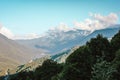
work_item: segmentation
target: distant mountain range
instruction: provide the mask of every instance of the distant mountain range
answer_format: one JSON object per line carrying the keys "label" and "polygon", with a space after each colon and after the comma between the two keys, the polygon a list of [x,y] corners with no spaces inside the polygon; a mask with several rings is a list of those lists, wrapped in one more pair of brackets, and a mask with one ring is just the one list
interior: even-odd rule
{"label": "distant mountain range", "polygon": [[[6,72],[4,71],[9,68],[9,69],[17,66],[23,64],[32,60],[34,62],[26,64],[25,64],[23,68],[19,67],[15,70],[22,70],[26,69],[31,66],[33,67],[29,69],[34,69],[34,68],[39,65],[39,60],[41,63],[41,58],[40,60],[35,58],[39,58],[42,57],[46,55],[46,52],[52,54],[51,59],[52,59],[60,63],[63,62],[65,62],[65,60],[74,50],[74,48],[72,47],[79,46],[83,45],[92,38],[96,37],[98,34],[102,34],[103,36],[109,38],[107,39],[111,39],[120,29],[120,25],[114,25],[109,28],[94,31],[80,30],[78,29],[65,31],[59,30],[49,30],[45,35],[35,39],[23,40],[18,40],[14,41],[7,38],[1,34],[0,35],[0,75],[4,75],[2,74]],[[34,63],[36,66],[32,66]],[[59,54],[56,54],[57,53]],[[37,60],[34,60],[35,59]]]}
{"label": "distant mountain range", "polygon": [[116,25],[112,26],[109,28],[98,30],[95,31],[90,34],[84,38],[79,42],[79,45],[83,45],[92,38],[94,38],[99,34],[100,34],[109,39],[110,40],[120,29],[120,25]]}
{"label": "distant mountain range", "polygon": [[41,51],[35,50],[36,49],[31,49],[19,44],[14,41],[9,39],[1,34],[0,35],[0,75],[2,75],[6,72],[3,72],[8,69],[10,69],[19,65],[27,62],[33,59],[35,59],[41,57],[45,55],[46,54]]}
{"label": "distant mountain range", "polygon": [[61,31],[57,30],[50,30],[46,33],[47,34],[39,38],[28,40],[17,40],[17,42],[23,45],[33,48],[38,49],[42,49],[48,52],[49,53],[53,54],[62,52],[71,48],[77,45],[79,45],[79,46],[83,45],[92,38],[99,34],[101,34],[105,37],[109,38],[109,39],[113,37],[113,35],[117,33],[118,31],[119,29],[120,31],[120,25],[112,25],[114,26],[110,26],[110,28],[103,29],[94,31],[90,31],[77,29],[73,30],[65,31],[59,30]]}
{"label": "distant mountain range", "polygon": [[58,62],[59,63],[64,63],[67,57],[77,49],[81,46],[80,45],[83,45],[92,38],[95,38],[98,34],[102,34],[103,36],[108,38],[110,40],[120,29],[120,25],[116,25],[113,27],[105,29],[97,30],[93,32],[81,40],[79,43],[79,46],[76,46],[72,48],[59,53],[51,56],[51,60],[52,58],[53,60]]}
{"label": "distant mountain range", "polygon": [[41,37],[36,39],[26,40],[18,40],[17,42],[23,45],[28,46],[33,48],[42,49],[46,50],[48,53],[53,53],[51,54],[57,53],[63,50],[66,50],[74,46],[79,44],[80,40],[92,32],[88,31],[82,30],[75,30],[65,31],[67,32],[63,31],[57,31],[51,30],[47,32],[47,34]]}

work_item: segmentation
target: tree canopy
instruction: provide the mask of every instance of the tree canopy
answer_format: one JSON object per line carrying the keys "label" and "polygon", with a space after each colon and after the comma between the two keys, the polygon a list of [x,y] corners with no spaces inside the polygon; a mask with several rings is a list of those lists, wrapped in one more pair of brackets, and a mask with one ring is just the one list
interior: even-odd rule
{"label": "tree canopy", "polygon": [[67,58],[65,63],[58,64],[58,63],[50,59],[46,60],[42,65],[42,66],[37,67],[35,71],[27,72],[21,72],[17,74],[13,75],[10,76],[10,80],[120,80],[120,30],[110,41],[105,37],[101,36],[103,35],[98,34],[96,38],[92,38],[91,40],[86,43],[86,45],[80,47],[76,50]]}

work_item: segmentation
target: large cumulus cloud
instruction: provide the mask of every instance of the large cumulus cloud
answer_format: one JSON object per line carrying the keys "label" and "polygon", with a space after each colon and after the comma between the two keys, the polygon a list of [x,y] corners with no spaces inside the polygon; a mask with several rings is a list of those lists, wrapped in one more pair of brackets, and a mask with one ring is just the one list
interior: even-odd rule
{"label": "large cumulus cloud", "polygon": [[[52,31],[57,32],[65,31],[65,32],[67,31],[79,29],[82,30],[88,30],[92,31],[102,29],[107,28],[113,25],[117,24],[118,19],[118,15],[115,13],[111,13],[107,15],[95,14],[90,13],[90,18],[83,20],[85,21],[80,22],[76,21],[75,20],[74,25],[73,27],[69,27],[67,24],[61,23],[62,24],[55,26],[57,27],[53,27],[48,30],[50,32],[54,32]],[[29,39],[38,38],[42,36],[43,35],[34,34],[36,33],[30,33],[29,35],[29,33],[22,35],[18,35],[14,34],[8,29],[1,24],[0,25],[0,33],[11,39]]]}
{"label": "large cumulus cloud", "polygon": [[115,24],[117,24],[118,18],[117,14],[113,13],[108,14],[110,15],[105,16],[98,14],[90,14],[91,18],[89,18],[82,22],[78,22],[76,21],[74,22],[75,28],[81,29],[84,30],[94,30],[103,29]]}

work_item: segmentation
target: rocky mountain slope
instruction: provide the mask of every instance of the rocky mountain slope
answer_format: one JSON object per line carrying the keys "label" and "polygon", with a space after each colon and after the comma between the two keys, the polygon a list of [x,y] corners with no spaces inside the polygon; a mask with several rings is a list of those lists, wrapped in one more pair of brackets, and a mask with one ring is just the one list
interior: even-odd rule
{"label": "rocky mountain slope", "polygon": [[77,45],[84,45],[87,41],[99,34],[101,34],[106,37],[108,38],[112,38],[114,34],[116,34],[120,29],[120,25],[114,25],[109,28],[98,30],[93,31],[89,31],[77,29],[65,31],[59,30],[49,30],[45,35],[41,37],[36,39],[26,40],[17,40],[17,42],[23,45],[31,47],[37,49],[43,49],[48,51],[48,52],[53,54],[63,52],[61,51],[67,50]]}
{"label": "rocky mountain slope", "polygon": [[14,74],[24,71],[34,71],[37,67],[41,66],[44,61],[51,58],[49,57],[51,56],[45,56],[43,57],[34,59],[24,64],[18,66],[13,69],[12,68],[9,72],[9,74]]}
{"label": "rocky mountain slope", "polygon": [[65,63],[65,61],[67,58],[67,56],[68,58],[70,54],[72,54],[75,50],[79,48],[81,46],[76,46],[72,48],[65,51],[51,56],[51,60],[52,59],[57,62],[60,63]]}
{"label": "rocky mountain slope", "polygon": [[31,60],[32,59],[38,58],[43,56],[46,55],[46,54],[40,51],[32,49],[25,47],[24,46],[19,44],[14,41],[7,38],[1,34],[0,35],[0,75],[4,74],[5,72],[5,70],[10,69],[19,65],[27,62]]}
{"label": "rocky mountain slope", "polygon": [[59,30],[61,31],[57,30],[51,30],[49,31],[45,34],[45,35],[41,37],[36,39],[26,40],[20,40],[16,41],[19,42],[21,44],[34,48],[47,50],[48,52],[54,54],[54,53],[58,53],[62,51],[66,50],[78,44],[82,38],[86,38],[84,37],[91,33],[90,31],[82,30],[75,30],[63,31]]}

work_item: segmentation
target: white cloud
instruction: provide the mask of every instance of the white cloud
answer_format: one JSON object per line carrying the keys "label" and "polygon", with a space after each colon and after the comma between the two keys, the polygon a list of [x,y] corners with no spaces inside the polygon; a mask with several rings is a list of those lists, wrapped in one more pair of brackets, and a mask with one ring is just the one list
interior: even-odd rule
{"label": "white cloud", "polygon": [[48,30],[53,31],[64,31],[65,32],[71,30],[73,28],[70,28],[67,24],[63,23],[60,23],[59,25],[55,27],[52,27]]}
{"label": "white cloud", "polygon": [[[79,29],[82,30],[88,30],[92,31],[106,28],[112,25],[117,24],[118,19],[118,15],[114,13],[110,13],[109,15],[105,16],[98,14],[94,14],[90,13],[90,17],[92,17],[84,20],[86,21],[80,22],[76,21],[75,20],[74,25],[73,27],[69,27],[69,26],[63,23],[59,23],[61,24],[55,27],[50,28],[49,31],[53,31],[57,32],[61,31],[59,32],[63,31],[66,32],[66,31]],[[0,33],[11,39],[32,39],[41,37],[45,35],[44,33],[44,35],[40,35],[33,33],[28,34],[20,35],[13,34],[10,30],[2,26],[4,25],[0,24]]]}
{"label": "white cloud", "polygon": [[94,14],[93,17],[96,21],[97,20],[102,23],[106,24],[106,26],[113,25],[111,24],[116,24],[116,23],[118,19],[118,18],[117,14],[113,13],[111,13],[107,16],[103,16],[99,14]]}
{"label": "white cloud", "polygon": [[117,14],[113,13],[111,13],[108,15],[107,16],[103,16],[99,14],[94,14],[90,13],[91,19],[87,19],[83,22],[78,22],[76,21],[74,22],[75,28],[85,30],[92,30],[93,31],[94,30],[103,29],[108,27],[117,23],[118,19],[118,18]]}
{"label": "white cloud", "polygon": [[12,39],[14,36],[12,32],[8,29],[4,27],[0,26],[0,33],[4,35],[8,38]]}
{"label": "white cloud", "polygon": [[7,37],[7,38],[12,39],[32,39],[36,38],[41,37],[41,36],[34,33],[32,33],[21,35],[15,35],[8,29],[1,24],[0,25],[0,33]]}

